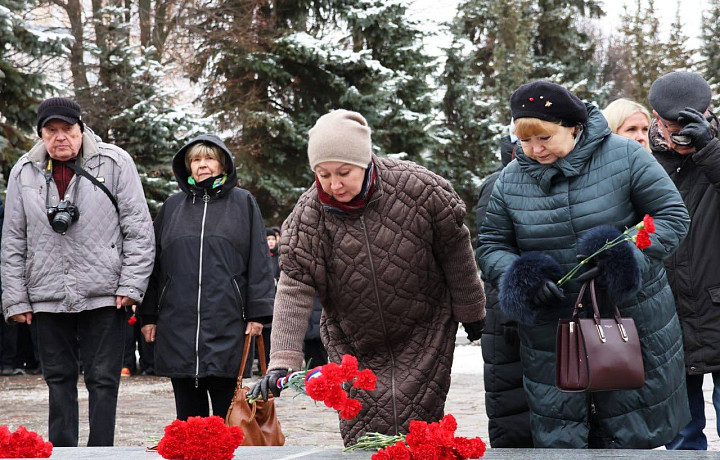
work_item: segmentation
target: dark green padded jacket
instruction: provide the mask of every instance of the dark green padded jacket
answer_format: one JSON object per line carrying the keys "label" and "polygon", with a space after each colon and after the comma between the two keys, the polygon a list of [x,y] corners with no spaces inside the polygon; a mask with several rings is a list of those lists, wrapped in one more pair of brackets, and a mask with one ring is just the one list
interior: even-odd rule
{"label": "dark green padded jacket", "polygon": [[[599,110],[588,103],[589,120],[571,154],[551,165],[541,165],[518,151],[516,160],[505,168],[496,183],[480,233],[478,254],[481,269],[490,281],[498,280],[510,263],[525,252],[541,251],[553,257],[566,272],[576,264],[578,238],[592,228],[608,223],[622,229],[638,223],[646,213],[654,217],[657,231],[652,237],[652,246],[643,251],[634,249],[642,274],[642,285],[635,297],[619,305],[622,316],[634,317],[641,342],[646,379],[646,385],[638,390],[588,393],[563,393],[555,388],[555,340],[557,321],[548,321],[520,327],[524,383],[530,406],[534,447],[581,448],[588,446],[591,408],[597,412],[598,428],[610,438],[608,447],[649,449],[665,444],[690,421],[685,384],[681,330],[662,261],[674,252],[686,234],[689,224],[688,213],[676,188],[663,169],[648,152],[635,142],[612,134]],[[569,316],[580,285],[572,281],[564,285],[566,301],[558,315]]]}

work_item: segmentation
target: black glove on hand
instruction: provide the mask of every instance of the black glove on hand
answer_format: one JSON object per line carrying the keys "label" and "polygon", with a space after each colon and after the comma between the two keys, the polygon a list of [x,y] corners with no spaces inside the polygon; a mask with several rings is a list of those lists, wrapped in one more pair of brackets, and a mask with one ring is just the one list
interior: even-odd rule
{"label": "black glove on hand", "polygon": [[[591,279],[595,279],[596,284],[601,284],[597,278],[598,278],[601,273],[600,269],[596,266],[593,258],[585,265],[588,269],[580,275],[575,278],[576,281],[583,283]],[[578,254],[577,258],[579,262],[587,258],[587,256]]]}
{"label": "black glove on hand", "polygon": [[517,347],[520,341],[517,323],[516,322],[513,322],[503,325],[503,336],[506,343],[507,344],[512,347]]}
{"label": "black glove on hand", "polygon": [[485,326],[486,320],[484,318],[478,321],[466,323],[463,323],[463,326],[467,334],[467,337],[469,341],[473,342],[480,339]]}
{"label": "black glove on hand", "polygon": [[708,120],[701,113],[695,109],[688,107],[679,113],[678,123],[685,126],[678,134],[684,136],[689,136],[692,140],[692,144],[698,151],[704,148],[714,138],[712,126]]}
{"label": "black glove on hand", "polygon": [[250,398],[257,399],[261,396],[263,400],[268,401],[268,389],[275,397],[279,396],[281,389],[276,386],[277,380],[287,375],[288,371],[284,369],[275,369],[267,372],[267,374],[263,377],[254,385],[249,394]]}
{"label": "black glove on hand", "polygon": [[537,308],[546,310],[556,308],[565,298],[564,294],[561,288],[556,285],[556,283],[548,279],[546,279],[541,286],[533,298],[533,303]]}

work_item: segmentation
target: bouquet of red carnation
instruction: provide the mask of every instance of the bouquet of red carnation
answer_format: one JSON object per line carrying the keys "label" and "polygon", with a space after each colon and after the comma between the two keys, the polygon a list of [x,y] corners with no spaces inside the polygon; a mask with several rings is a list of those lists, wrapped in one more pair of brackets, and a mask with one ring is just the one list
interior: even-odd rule
{"label": "bouquet of red carnation", "polygon": [[441,421],[429,424],[425,422],[414,420],[410,422],[408,435],[391,436],[378,433],[372,433],[362,436],[355,445],[349,447],[343,450],[379,448],[378,452],[372,456],[372,460],[423,460],[427,459],[442,460],[460,460],[480,458],[485,454],[486,444],[478,437],[473,438],[457,437],[454,434],[457,428],[457,422],[452,415],[448,414]]}
{"label": "bouquet of red carnation", "polygon": [[241,429],[236,426],[230,427],[225,424],[223,418],[216,416],[208,417],[189,417],[187,421],[175,420],[169,425],[165,427],[165,433],[157,447],[157,451],[165,459],[189,459],[230,460],[234,457],[235,450],[243,443],[243,434]]}
{"label": "bouquet of red carnation", "polygon": [[[655,232],[655,225],[652,217],[646,214],[641,222],[627,229],[615,239],[608,241],[598,250],[584,259],[577,265],[573,268],[557,282],[557,286],[560,286],[569,280],[585,265],[589,263],[591,259],[595,257],[602,252],[617,245],[630,241],[634,243],[638,249],[643,250],[652,245],[650,234]],[[631,235],[632,230],[637,230],[636,234]]]}
{"label": "bouquet of red carnation", "polygon": [[357,416],[362,407],[361,401],[349,398],[345,388],[351,385],[356,388],[368,391],[375,390],[377,379],[374,373],[370,369],[359,370],[357,358],[351,355],[343,355],[341,365],[331,363],[308,370],[295,372],[278,380],[277,388],[292,388],[309,396],[314,400],[323,402],[327,406],[340,412],[339,417],[346,419],[351,419]]}
{"label": "bouquet of red carnation", "polygon": [[0,458],[47,458],[51,456],[53,447],[52,443],[44,441],[42,437],[35,432],[29,431],[22,426],[18,426],[15,432],[11,433],[7,426],[0,426]]}

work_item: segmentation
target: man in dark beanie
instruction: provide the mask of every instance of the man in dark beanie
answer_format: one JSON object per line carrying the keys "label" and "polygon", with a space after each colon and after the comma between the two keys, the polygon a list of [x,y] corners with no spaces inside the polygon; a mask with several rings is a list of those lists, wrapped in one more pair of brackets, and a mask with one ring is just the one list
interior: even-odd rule
{"label": "man in dark beanie", "polygon": [[142,301],[153,265],[155,245],[152,224],[137,170],[131,157],[120,148],[103,142],[83,123],[80,105],[68,98],[51,98],[41,103],[38,110],[37,131],[41,140],[15,164],[9,175],[1,249],[2,309],[7,322],[36,323],[43,376],[49,388],[49,440],[57,447],[78,446],[78,358],[82,357],[85,385],[89,393],[89,446],[113,446],[115,419],[122,358],[125,310]]}
{"label": "man in dark beanie", "polygon": [[[720,390],[720,331],[720,271],[715,267],[720,249],[720,145],[717,119],[710,109],[712,93],[708,84],[698,73],[674,72],[656,79],[650,90],[649,99],[654,117],[650,130],[650,145],[654,155],[676,185],[692,218],[687,237],[673,256],[664,260],[682,327],[687,388],[692,420],[666,448],[673,449],[707,450],[707,439],[703,432],[706,423],[703,390],[704,373],[712,373],[716,396]],[[713,397],[716,412],[720,409],[720,399]]]}

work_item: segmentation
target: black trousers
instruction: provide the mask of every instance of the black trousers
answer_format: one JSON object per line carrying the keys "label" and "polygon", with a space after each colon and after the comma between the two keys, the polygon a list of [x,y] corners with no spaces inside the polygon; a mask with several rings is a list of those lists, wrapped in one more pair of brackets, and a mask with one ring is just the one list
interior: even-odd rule
{"label": "black trousers", "polygon": [[237,380],[233,378],[211,377],[198,378],[196,387],[196,378],[171,378],[176,405],[177,420],[185,420],[192,416],[209,417],[208,393],[212,404],[213,414],[225,418],[235,391]]}
{"label": "black trousers", "polygon": [[78,398],[77,385],[79,369],[78,362],[82,355],[85,385],[89,394],[89,433],[88,446],[113,446],[117,400],[122,359],[125,313],[112,306],[76,313],[37,313],[34,317],[38,330],[39,351],[44,378],[49,388],[49,440],[55,447],[76,447],[78,443]]}
{"label": "black trousers", "polygon": [[311,368],[324,365],[328,363],[328,354],[320,338],[315,339],[305,339],[303,347],[305,365],[308,366],[308,362]]}
{"label": "black trousers", "polygon": [[[140,322],[131,325],[126,322],[125,342],[122,367],[127,368],[134,374],[138,371],[136,359],[135,350],[139,351],[139,360],[140,370],[149,371],[154,371],[154,344],[146,342],[141,332]],[[129,320],[133,312],[127,312],[125,320]]]}
{"label": "black trousers", "polygon": [[0,367],[5,368],[12,369],[15,365],[17,351],[18,335],[19,326],[15,324],[7,324],[4,320],[0,319]]}

